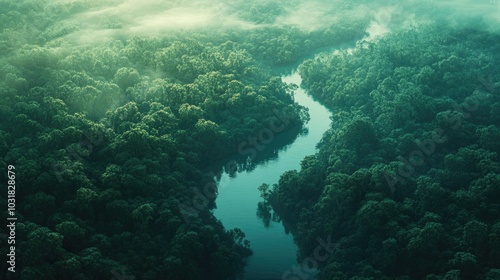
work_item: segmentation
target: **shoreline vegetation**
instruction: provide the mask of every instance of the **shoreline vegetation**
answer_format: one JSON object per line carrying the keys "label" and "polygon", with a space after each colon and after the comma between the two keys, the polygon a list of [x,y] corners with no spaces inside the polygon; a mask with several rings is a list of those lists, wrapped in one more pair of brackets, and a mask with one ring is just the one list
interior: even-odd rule
{"label": "shoreline vegetation", "polygon": [[[300,125],[305,116],[302,108],[292,101],[288,87],[270,73],[271,66],[290,63],[309,50],[345,38],[331,30],[309,33],[291,26],[265,26],[257,20],[249,23],[263,26],[258,29],[171,28],[165,24],[158,30],[143,30],[138,34],[131,31],[131,22],[140,28],[146,19],[139,12],[156,3],[145,1],[146,7],[132,1],[105,3],[94,1],[2,1],[0,44],[2,48],[0,78],[1,98],[0,163],[15,165],[18,185],[16,209],[19,217],[16,227],[16,273],[8,273],[6,262],[0,265],[6,279],[110,279],[118,275],[143,279],[231,279],[242,273],[245,259],[252,254],[243,232],[237,229],[225,229],[209,210],[214,207],[215,193],[204,209],[185,222],[178,205],[191,203],[197,192],[214,179],[202,173],[202,168],[231,151],[237,152],[239,144],[266,127],[274,118],[273,110],[287,109],[289,126]],[[3,255],[9,253],[3,245],[0,250]],[[299,43],[308,40],[308,49]],[[135,8],[137,13],[121,13]],[[278,14],[265,13],[270,19]],[[325,37],[323,32],[331,32],[332,36]],[[268,4],[259,1],[256,7]]]}
{"label": "shoreline vegetation", "polygon": [[500,136],[498,110],[500,105],[498,55],[500,51],[500,36],[470,26],[446,27],[437,24],[418,27],[389,34],[379,40],[360,44],[350,53],[325,54],[317,59],[305,61],[299,67],[305,88],[334,112],[331,130],[323,135],[318,154],[303,159],[301,171],[290,171],[282,176],[279,183],[266,193],[269,203],[293,233],[303,259],[317,246],[316,237],[331,234],[336,246],[326,264],[322,266],[318,279],[496,279],[500,276],[498,247],[500,223],[499,185],[500,173],[499,151]]}

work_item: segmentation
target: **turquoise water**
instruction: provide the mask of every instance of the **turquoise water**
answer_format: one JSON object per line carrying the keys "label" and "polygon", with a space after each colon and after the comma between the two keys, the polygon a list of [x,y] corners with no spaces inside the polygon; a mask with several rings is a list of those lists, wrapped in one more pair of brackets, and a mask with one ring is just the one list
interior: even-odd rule
{"label": "turquoise water", "polygon": [[[238,228],[243,229],[254,253],[250,258],[245,273],[245,280],[281,279],[284,272],[291,269],[297,262],[296,258],[297,248],[290,233],[286,234],[283,225],[279,222],[271,221],[268,228],[257,216],[257,203],[262,200],[258,188],[263,182],[271,185],[277,183],[281,175],[286,171],[300,168],[300,162],[305,156],[315,154],[317,144],[330,125],[330,112],[320,104],[312,99],[300,86],[295,92],[295,99],[299,104],[308,108],[311,119],[306,126],[306,132],[300,134],[292,143],[273,150],[273,143],[269,143],[264,150],[258,153],[273,155],[262,161],[249,171],[242,171],[230,176],[226,173],[222,174],[219,183],[219,194],[216,201],[217,208],[213,211],[215,215],[227,229]],[[281,77],[284,82],[300,85],[302,79],[297,72]],[[283,134],[275,137],[273,141],[278,142],[287,141],[281,138],[289,136]]]}

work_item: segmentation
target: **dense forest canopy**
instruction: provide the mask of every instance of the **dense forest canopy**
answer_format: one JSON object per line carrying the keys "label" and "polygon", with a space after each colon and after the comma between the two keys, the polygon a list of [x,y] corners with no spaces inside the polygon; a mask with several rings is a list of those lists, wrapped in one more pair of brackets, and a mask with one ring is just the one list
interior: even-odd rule
{"label": "dense forest canopy", "polygon": [[[275,112],[286,114],[286,130],[303,126],[308,118],[307,110],[293,100],[293,85],[287,85],[271,73],[275,67],[296,63],[317,50],[360,40],[354,49],[305,61],[299,68],[306,89],[334,112],[331,130],[323,137],[318,154],[305,158],[300,171],[286,172],[275,187],[264,196],[295,235],[302,259],[316,246],[316,237],[330,234],[338,245],[318,276],[322,279],[492,279],[500,279],[499,163],[500,139],[499,63],[498,8],[495,2],[478,4],[425,1],[312,1],[183,1],[129,0],[97,1],[69,0],[15,1],[0,0],[0,166],[16,166],[16,273],[9,273],[7,262],[1,262],[2,279],[180,279],[234,279],[243,273],[246,260],[253,252],[241,229],[226,229],[211,213],[216,204],[217,190],[213,175],[201,171],[209,164],[239,151],[239,144],[281,118]],[[1,256],[10,252],[2,239]],[[1,195],[0,204],[7,205],[7,196]],[[2,217],[7,217],[7,208],[1,208]],[[416,142],[423,143],[420,155]]]}
{"label": "dense forest canopy", "polygon": [[[246,258],[252,254],[245,234],[238,229],[225,229],[210,211],[215,205],[216,189],[213,176],[200,171],[208,164],[237,151],[240,142],[277,120],[276,112],[286,112],[287,128],[301,126],[307,119],[307,111],[292,100],[292,88],[271,75],[271,66],[292,62],[313,49],[362,36],[366,22],[361,20],[338,22],[344,27],[337,32],[331,24],[323,29],[308,30],[292,24],[270,24],[289,11],[284,6],[265,1],[231,3],[174,1],[1,1],[0,31],[1,58],[0,79],[0,149],[2,166],[13,165],[17,171],[17,216],[17,273],[8,273],[5,261],[0,267],[7,279],[110,279],[120,273],[143,279],[230,279],[242,273]],[[2,245],[1,252],[4,256],[10,251]],[[2,195],[2,205],[7,205],[7,199]]]}
{"label": "dense forest canopy", "polygon": [[472,20],[466,23],[444,27],[438,23],[417,26],[388,34],[372,41],[360,41],[354,49],[323,55],[316,59],[306,61],[298,67],[305,87],[317,98],[333,110],[332,126],[319,145],[319,153],[303,159],[301,172],[291,171],[283,175],[278,185],[266,194],[272,206],[288,225],[300,246],[302,258],[310,256],[317,244],[317,237],[330,234],[335,243],[329,259],[323,266],[317,279],[500,279],[499,235],[500,223],[500,120],[498,116],[500,105],[500,34],[488,32],[484,22]]}

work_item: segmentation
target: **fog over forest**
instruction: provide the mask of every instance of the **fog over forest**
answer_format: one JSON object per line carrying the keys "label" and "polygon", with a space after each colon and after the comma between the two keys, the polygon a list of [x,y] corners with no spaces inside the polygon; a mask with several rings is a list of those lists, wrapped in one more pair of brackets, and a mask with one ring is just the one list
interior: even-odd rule
{"label": "fog over forest", "polygon": [[[77,14],[65,20],[70,24],[77,24],[81,30],[75,35],[79,38],[91,38],[99,35],[104,37],[113,36],[143,36],[160,35],[160,32],[211,28],[222,29],[250,29],[274,26],[296,26],[305,31],[312,31],[330,26],[341,18],[369,18],[380,25],[381,29],[386,30],[392,27],[399,27],[445,19],[451,22],[459,22],[464,18],[481,17],[490,29],[497,30],[500,19],[499,7],[494,2],[487,0],[479,2],[470,0],[454,1],[385,1],[374,3],[367,1],[361,4],[351,3],[343,1],[291,1],[284,5],[262,1],[249,4],[242,1],[160,1],[149,0],[143,1],[131,0],[129,1],[111,1]],[[258,6],[252,12],[260,13],[277,12],[276,16],[265,22],[253,21],[246,12],[250,5]],[[391,23],[391,17],[397,17],[395,21]],[[343,9],[343,5],[348,5],[348,9]],[[342,14],[336,14],[337,10],[341,10]]]}

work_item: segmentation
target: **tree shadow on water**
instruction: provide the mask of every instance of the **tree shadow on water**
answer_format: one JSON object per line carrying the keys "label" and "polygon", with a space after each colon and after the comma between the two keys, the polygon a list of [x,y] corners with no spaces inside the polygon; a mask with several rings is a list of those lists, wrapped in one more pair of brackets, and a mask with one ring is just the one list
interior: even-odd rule
{"label": "tree shadow on water", "polygon": [[280,221],[279,217],[275,214],[268,200],[269,196],[269,185],[267,184],[263,184],[258,188],[261,193],[260,195],[263,200],[263,201],[258,202],[257,206],[257,210],[256,214],[259,219],[262,220],[263,224],[264,224],[265,228],[269,228],[271,221],[276,222],[280,222]]}

